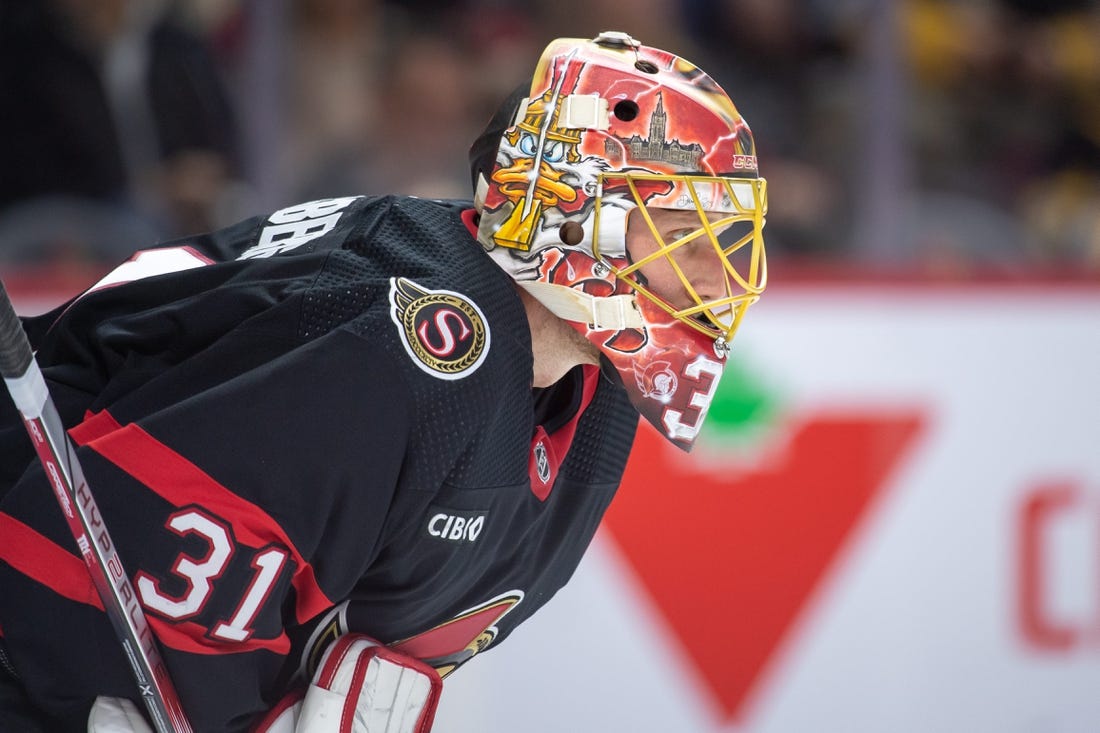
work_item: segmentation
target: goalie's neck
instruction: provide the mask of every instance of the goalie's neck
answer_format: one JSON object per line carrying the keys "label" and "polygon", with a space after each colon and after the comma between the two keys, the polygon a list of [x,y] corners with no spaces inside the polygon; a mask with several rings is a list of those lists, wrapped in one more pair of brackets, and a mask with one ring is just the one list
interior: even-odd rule
{"label": "goalie's neck", "polygon": [[524,306],[530,327],[533,359],[533,387],[547,387],[557,382],[576,365],[583,364],[599,364],[599,351],[569,324],[556,316],[521,287],[517,286],[517,291]]}

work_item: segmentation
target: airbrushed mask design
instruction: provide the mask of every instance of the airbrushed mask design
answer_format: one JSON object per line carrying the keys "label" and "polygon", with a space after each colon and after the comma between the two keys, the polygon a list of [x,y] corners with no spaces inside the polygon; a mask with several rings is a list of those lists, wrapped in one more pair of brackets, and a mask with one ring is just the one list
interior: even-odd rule
{"label": "airbrushed mask design", "polygon": [[758,176],[753,136],[725,93],[700,69],[671,53],[644,46],[624,34],[608,32],[593,40],[559,39],[550,44],[541,57],[529,91],[501,137],[494,166],[479,181],[478,196],[483,206],[477,237],[490,255],[525,289],[601,349],[617,370],[638,411],[672,442],[688,450],[698,434],[725,363],[730,342],[748,307],[758,299],[767,282],[762,232],[767,205],[765,181]]}

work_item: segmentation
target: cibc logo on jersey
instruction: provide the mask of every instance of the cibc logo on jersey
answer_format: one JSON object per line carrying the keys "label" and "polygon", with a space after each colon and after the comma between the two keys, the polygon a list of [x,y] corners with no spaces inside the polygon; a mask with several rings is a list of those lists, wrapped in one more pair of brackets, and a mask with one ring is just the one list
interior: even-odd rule
{"label": "cibc logo on jersey", "polygon": [[427,531],[430,536],[440,539],[453,542],[476,542],[482,531],[486,522],[487,512],[473,512],[441,509],[432,513],[427,524]]}
{"label": "cibc logo on jersey", "polygon": [[391,317],[397,325],[403,344],[417,366],[430,375],[447,380],[460,379],[472,373],[481,365],[489,349],[490,335],[483,313],[473,302],[461,294],[444,290],[429,290],[406,278],[391,278]]}

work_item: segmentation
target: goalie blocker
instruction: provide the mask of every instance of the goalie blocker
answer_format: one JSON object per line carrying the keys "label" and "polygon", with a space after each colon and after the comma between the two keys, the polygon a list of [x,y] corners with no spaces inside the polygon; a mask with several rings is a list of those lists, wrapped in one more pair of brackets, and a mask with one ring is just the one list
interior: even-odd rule
{"label": "goalie blocker", "polygon": [[[421,661],[381,645],[363,634],[346,634],[328,647],[308,689],[292,691],[260,721],[253,733],[428,733],[432,726],[442,687],[441,678],[434,669]],[[100,697],[96,702],[89,721],[89,733],[152,733],[130,700]]]}

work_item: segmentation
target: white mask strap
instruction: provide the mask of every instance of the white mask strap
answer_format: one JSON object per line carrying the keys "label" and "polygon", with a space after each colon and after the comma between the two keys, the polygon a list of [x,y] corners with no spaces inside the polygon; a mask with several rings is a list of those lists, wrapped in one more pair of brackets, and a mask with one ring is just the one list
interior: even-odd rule
{"label": "white mask strap", "polygon": [[549,309],[555,315],[565,320],[588,324],[596,330],[622,330],[630,328],[643,328],[645,323],[638,308],[633,294],[627,294],[604,297],[595,297],[574,288],[537,281],[521,281],[517,283]]}

